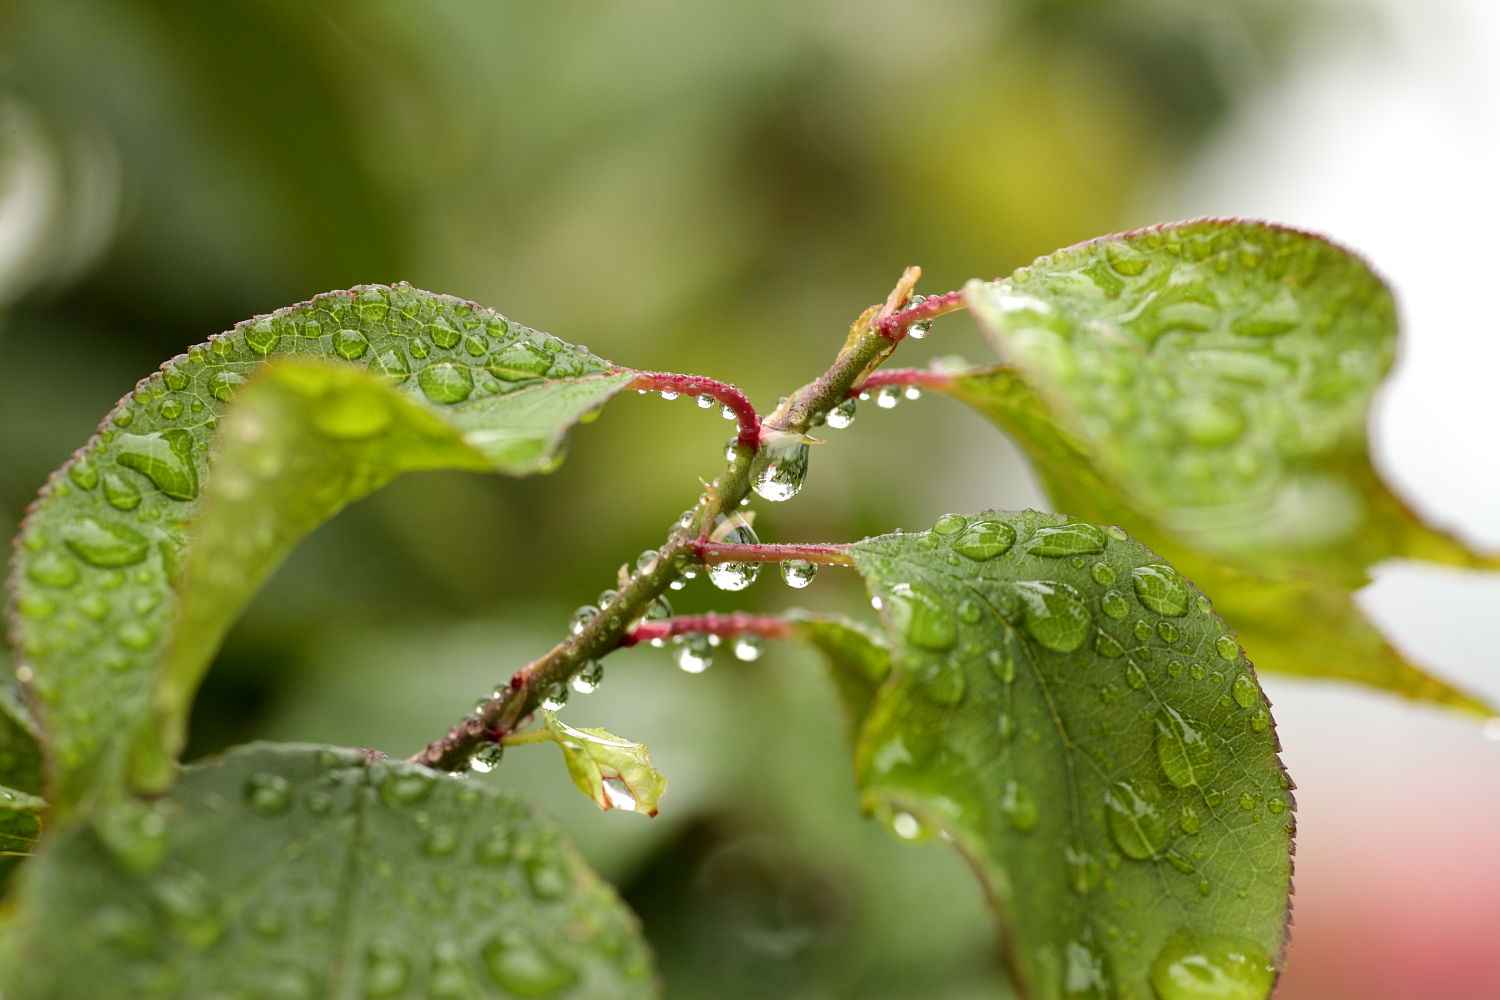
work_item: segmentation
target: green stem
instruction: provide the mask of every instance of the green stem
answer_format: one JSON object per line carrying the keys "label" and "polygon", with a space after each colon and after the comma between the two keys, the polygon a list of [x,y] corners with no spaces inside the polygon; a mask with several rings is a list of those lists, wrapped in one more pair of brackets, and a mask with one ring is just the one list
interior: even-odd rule
{"label": "green stem", "polygon": [[[720,513],[735,510],[750,493],[752,449],[740,445],[725,470],[710,484],[689,518],[672,530],[655,559],[626,579],[616,595],[584,627],[517,672],[503,690],[410,759],[414,762],[445,770],[463,770],[475,750],[485,743],[507,739],[540,704],[547,692],[567,683],[582,667],[619,647],[624,636],[679,574],[679,559],[693,557],[693,544],[706,538]],[[842,349],[826,371],[796,391],[763,424],[775,430],[803,435],[845,398],[849,390],[887,358],[901,340],[882,330],[909,300],[920,270],[909,267],[883,306],[871,307],[856,321]]]}

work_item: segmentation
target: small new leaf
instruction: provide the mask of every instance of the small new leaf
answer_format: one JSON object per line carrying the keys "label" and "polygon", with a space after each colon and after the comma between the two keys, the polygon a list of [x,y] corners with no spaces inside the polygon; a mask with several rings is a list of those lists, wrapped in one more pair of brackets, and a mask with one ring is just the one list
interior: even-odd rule
{"label": "small new leaf", "polygon": [[658,812],[658,800],[666,790],[667,780],[651,763],[647,747],[618,737],[601,728],[576,729],[559,720],[553,712],[543,710],[544,734],[559,746],[570,776],[577,788],[603,810],[618,809],[654,817]]}

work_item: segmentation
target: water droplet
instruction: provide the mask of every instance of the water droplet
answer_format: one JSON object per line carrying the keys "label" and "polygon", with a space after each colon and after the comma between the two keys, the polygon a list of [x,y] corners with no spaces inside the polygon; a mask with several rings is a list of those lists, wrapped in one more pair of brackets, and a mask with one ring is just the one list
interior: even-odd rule
{"label": "water droplet", "polygon": [[49,549],[43,551],[28,561],[26,571],[27,578],[42,585],[60,588],[68,588],[74,585],[79,577],[79,569],[74,561],[58,552]]}
{"label": "water droplet", "polygon": [[[720,590],[739,591],[751,585],[759,575],[760,567],[758,563],[729,562],[706,565],[706,572],[711,583]],[[716,530],[715,537],[727,544],[759,544],[758,536],[747,522],[734,515],[735,524],[728,531]]]}
{"label": "water droplet", "polygon": [[68,467],[68,474],[71,481],[82,489],[89,490],[94,488],[98,483],[99,478],[97,470],[91,459],[86,456],[79,456]]}
{"label": "water droplet", "polygon": [[759,636],[748,634],[743,634],[738,636],[733,640],[732,651],[736,659],[745,662],[752,662],[758,659],[762,652],[762,641]]}
{"label": "water droplet", "polygon": [[481,956],[485,967],[497,985],[511,995],[519,997],[545,997],[552,996],[574,985],[577,974],[530,940],[520,931],[509,931],[483,945]]}
{"label": "water droplet", "polygon": [[711,408],[714,403],[714,398],[706,394],[702,394],[694,396],[694,402],[699,408],[706,409]]}
{"label": "water droplet", "polygon": [[122,434],[115,443],[117,454],[116,460],[120,465],[143,474],[165,495],[173,500],[188,501],[197,498],[199,488],[196,468],[187,456],[191,454],[192,441],[187,432],[180,430],[144,435]]}
{"label": "water droplet", "polygon": [[222,936],[224,928],[214,894],[201,874],[188,868],[176,868],[151,880],[149,887],[152,899],[165,914],[179,935],[191,948],[201,951],[213,945]]}
{"label": "water droplet", "polygon": [[1155,801],[1156,797],[1148,786],[1122,781],[1113,784],[1105,796],[1106,818],[1111,837],[1125,856],[1135,859],[1147,859],[1159,853],[1164,845],[1166,833],[1166,823]]}
{"label": "water droplet", "polygon": [[1108,969],[1105,957],[1094,945],[1091,940],[1073,940],[1066,945],[1061,1000],[1112,1000],[1118,995]]}
{"label": "water droplet", "polygon": [[424,800],[432,791],[436,785],[437,777],[418,771],[402,771],[387,775],[380,785],[380,797],[389,805],[403,807],[414,805]]}
{"label": "water droplet", "polygon": [[245,376],[233,371],[221,370],[213,373],[209,378],[207,383],[210,393],[217,399],[221,401],[230,401],[238,387],[246,381]]}
{"label": "water droplet", "polygon": [[924,832],[921,822],[912,814],[904,811],[898,811],[891,816],[890,825],[893,832],[900,838],[906,840],[915,840],[923,836]]}
{"label": "water droplet", "polygon": [[1193,723],[1175,709],[1164,705],[1156,717],[1155,746],[1159,762],[1169,781],[1178,788],[1204,784],[1211,772],[1212,754],[1209,744]]}
{"label": "water droplet", "polygon": [[720,414],[723,419],[730,421],[734,421],[738,419],[734,409],[726,404],[721,406]]}
{"label": "water droplet", "polygon": [[1159,614],[1175,617],[1180,617],[1186,613],[1188,605],[1188,591],[1186,581],[1173,569],[1163,563],[1135,567],[1131,572],[1132,581],[1137,598],[1146,608]]}
{"label": "water droplet", "polygon": [[1015,658],[1008,649],[992,648],[986,652],[986,660],[997,678],[1007,685],[1014,681],[1016,673],[1016,665]]}
{"label": "water droplet", "polygon": [[163,382],[170,391],[180,391],[188,385],[190,378],[175,366],[164,366],[163,371]]}
{"label": "water droplet", "polygon": [[1123,619],[1129,613],[1129,605],[1126,599],[1117,591],[1107,591],[1101,599],[1101,610],[1110,617],[1116,619]]}
{"label": "water droplet", "polygon": [[778,442],[764,441],[752,462],[752,487],[756,494],[769,501],[779,502],[791,499],[799,492],[805,481],[808,469],[809,449],[807,444],[798,438],[787,435],[788,440]]}
{"label": "water droplet", "polygon": [[418,376],[418,383],[429,399],[442,404],[454,404],[467,399],[473,391],[473,379],[469,368],[447,362],[441,362],[427,365]]}
{"label": "water droplet", "polygon": [[801,589],[807,587],[812,581],[816,575],[818,568],[816,564],[804,560],[792,559],[780,562],[780,571],[785,584],[795,589]]}
{"label": "water droplet", "polygon": [[1198,935],[1182,929],[1170,937],[1151,966],[1150,981],[1160,1000],[1263,1000],[1270,992],[1275,980],[1275,968],[1264,950],[1251,941],[1226,936]]}
{"label": "water droplet", "polygon": [[1201,821],[1196,809],[1191,805],[1182,805],[1179,816],[1179,827],[1187,835],[1197,835],[1201,828]]}
{"label": "water droplet", "polygon": [[1260,692],[1253,679],[1248,674],[1242,673],[1236,676],[1231,686],[1231,690],[1234,700],[1242,708],[1250,709],[1260,702]]}
{"label": "water droplet", "polygon": [[952,545],[954,551],[972,560],[981,561],[992,559],[1007,552],[1014,544],[1016,536],[1014,529],[1008,523],[993,521],[981,520],[970,526]]}
{"label": "water droplet", "polygon": [[581,634],[600,612],[600,608],[593,605],[582,605],[576,609],[570,620],[569,627],[570,633],[575,636]]}
{"label": "water droplet", "polygon": [[952,648],[957,638],[957,626],[953,611],[941,596],[925,584],[899,582],[891,586],[889,608],[894,627],[903,632],[910,643],[921,648],[940,652]]}
{"label": "water droplet", "polygon": [[270,320],[262,320],[251,323],[246,329],[245,334],[246,344],[257,354],[266,355],[276,348],[281,338],[279,327]]}
{"label": "water droplet", "polygon": [[374,944],[365,952],[362,981],[363,996],[369,1000],[383,1000],[403,994],[410,979],[410,966],[408,961],[395,946],[388,944]]}
{"label": "water droplet", "polygon": [[470,759],[469,764],[471,770],[477,773],[490,773],[502,760],[504,747],[497,743],[485,743],[475,750]]}
{"label": "water droplet", "polygon": [[410,375],[410,365],[404,354],[399,349],[393,348],[384,351],[377,355],[371,363],[371,368],[395,384],[400,384],[406,381]]}
{"label": "water droplet", "polygon": [[952,535],[964,530],[968,524],[968,519],[962,515],[954,513],[948,513],[939,517],[934,523],[932,527],[933,532],[940,535]]}
{"label": "water droplet", "polygon": [[826,417],[826,425],[834,429],[844,429],[850,426],[855,420],[857,405],[856,400],[851,397],[843,401],[829,411]]}
{"label": "water droplet", "polygon": [[597,660],[592,660],[584,664],[570,682],[573,690],[580,694],[591,694],[598,690],[604,676],[604,666],[602,662]]}
{"label": "water droplet", "polygon": [[875,395],[875,401],[877,406],[883,409],[893,409],[900,402],[900,390],[894,386],[887,385],[880,388]]}
{"label": "water droplet", "polygon": [[1095,651],[1100,655],[1109,658],[1118,658],[1124,655],[1125,650],[1120,643],[1107,633],[1101,630],[1096,636],[1094,646]]}
{"label": "water droplet", "polygon": [[1090,573],[1095,582],[1103,586],[1108,586],[1114,582],[1117,575],[1115,567],[1109,563],[1102,560],[1093,564]]}
{"label": "water droplet", "polygon": [[558,683],[545,689],[541,694],[540,707],[546,711],[555,712],[560,711],[566,704],[569,698],[570,689],[566,684]]}
{"label": "water droplet", "polygon": [[1034,829],[1039,819],[1039,810],[1035,800],[1029,790],[1014,779],[1006,779],[1003,784],[998,804],[1001,811],[1016,830],[1026,832]]}
{"label": "water droplet", "polygon": [[1028,634],[1044,647],[1060,652],[1070,652],[1082,646],[1089,636],[1092,619],[1077,590],[1065,583],[1044,581],[1020,581],[1013,585],[1023,609],[1023,625]]}
{"label": "water droplet", "polygon": [[701,673],[711,665],[713,656],[712,647],[706,635],[695,634],[677,637],[674,657],[679,668],[688,673],[695,674]]}
{"label": "water droplet", "polygon": [[428,830],[423,842],[423,852],[432,857],[444,857],[450,855],[456,851],[459,845],[459,836],[452,827],[440,824],[433,826]]}
{"label": "water droplet", "polygon": [[122,567],[141,562],[146,556],[149,544],[145,537],[125,525],[82,516],[69,522],[61,530],[62,539],[69,549],[86,561],[99,567]]}
{"label": "water droplet", "polygon": [[534,894],[540,898],[547,899],[557,898],[564,894],[568,887],[568,880],[563,872],[549,863],[545,858],[533,858],[526,863],[527,878]]}
{"label": "water droplet", "polygon": [[1262,732],[1268,729],[1271,721],[1269,712],[1262,706],[1255,709],[1250,716],[1250,726],[1253,732]]}
{"label": "water droplet", "polygon": [[487,365],[488,370],[497,377],[512,381],[521,381],[545,376],[553,363],[553,356],[533,344],[524,341],[510,345],[490,356]]}
{"label": "water droplet", "polygon": [[1234,637],[1227,634],[1219,637],[1216,642],[1215,648],[1219,656],[1226,661],[1235,661],[1239,655],[1239,647]]}
{"label": "water droplet", "polygon": [[276,815],[286,812],[291,804],[291,795],[289,782],[283,776],[272,773],[256,773],[246,780],[244,791],[246,804],[254,811],[266,815]]}
{"label": "water droplet", "polygon": [[1164,643],[1171,644],[1176,642],[1180,637],[1180,632],[1176,625],[1164,619],[1158,621],[1156,629],[1157,635]]}

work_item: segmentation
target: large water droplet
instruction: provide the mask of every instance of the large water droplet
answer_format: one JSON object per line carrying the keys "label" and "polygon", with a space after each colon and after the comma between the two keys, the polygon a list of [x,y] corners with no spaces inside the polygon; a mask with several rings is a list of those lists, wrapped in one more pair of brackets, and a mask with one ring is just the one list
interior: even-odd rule
{"label": "large water droplet", "polygon": [[1016,536],[1014,529],[1008,523],[982,520],[971,525],[953,544],[953,549],[960,554],[976,561],[985,561],[1005,553],[1013,546]]}
{"label": "large water droplet", "polygon": [[1239,655],[1239,645],[1233,636],[1227,634],[1221,636],[1216,640],[1215,647],[1216,651],[1221,658],[1227,661],[1235,661]]}
{"label": "large water droplet", "polygon": [[95,566],[106,567],[122,567],[141,562],[145,558],[149,545],[148,540],[136,531],[122,524],[82,516],[69,522],[60,530],[63,541],[76,555]]}
{"label": "large water droplet", "polygon": [[280,343],[281,335],[278,325],[269,320],[262,320],[251,323],[245,331],[245,342],[256,354],[267,355]]}
{"label": "large water droplet", "polygon": [[960,514],[954,513],[947,513],[938,517],[931,528],[934,533],[940,535],[952,535],[964,530],[968,523],[968,518]]}
{"label": "large water droplet", "polygon": [[221,401],[230,401],[238,387],[246,381],[245,377],[237,372],[226,370],[215,371],[209,378],[207,384],[210,392],[215,398]]}
{"label": "large water droplet", "polygon": [[1156,802],[1154,791],[1147,786],[1121,781],[1113,784],[1105,795],[1106,818],[1111,837],[1122,852],[1128,857],[1136,859],[1147,859],[1159,853],[1165,844],[1166,822]]}
{"label": "large water droplet", "polygon": [[1146,608],[1159,614],[1175,617],[1180,617],[1186,613],[1188,605],[1188,591],[1186,581],[1171,567],[1161,563],[1135,567],[1131,572],[1132,582],[1138,599]]}
{"label": "large water droplet", "polygon": [[732,642],[732,653],[736,659],[745,662],[752,662],[758,659],[762,653],[763,643],[762,639],[758,636],[750,634],[743,634],[734,638]]}
{"label": "large water droplet", "polygon": [[777,442],[769,440],[762,443],[752,463],[752,487],[756,494],[769,501],[779,502],[791,499],[800,491],[806,479],[809,456],[809,446],[801,439],[787,435],[789,440]]}
{"label": "large water droplet", "polygon": [[498,743],[485,743],[474,751],[469,762],[470,769],[477,773],[488,773],[494,770],[502,760],[504,748]]}
{"label": "large water droplet", "polygon": [[405,991],[410,978],[410,965],[407,959],[395,946],[388,944],[374,944],[365,953],[362,983],[363,996],[369,1000],[381,1000],[401,995]]}
{"label": "large water droplet", "polygon": [[1058,652],[1070,652],[1082,646],[1089,636],[1092,618],[1076,589],[1066,583],[1043,581],[1020,581],[1013,585],[1023,610],[1023,628],[1041,645]]}
{"label": "large water droplet", "polygon": [[711,665],[713,656],[713,648],[706,635],[700,634],[677,636],[674,656],[677,664],[683,671],[694,674],[701,673]]}
{"label": "large water droplet", "polygon": [[[760,571],[760,565],[756,563],[727,562],[706,565],[706,572],[711,583],[720,590],[733,591],[743,590],[756,580]],[[751,526],[736,515],[736,524],[727,531],[714,533],[719,541],[728,544],[759,544],[759,539]]]}
{"label": "large water droplet", "polygon": [[483,946],[481,953],[485,967],[497,985],[509,994],[520,997],[548,997],[572,986],[577,977],[575,972],[542,949],[519,931],[511,931],[493,939]]}
{"label": "large water droplet", "polygon": [[1045,526],[1037,528],[1027,546],[1027,551],[1034,555],[1057,558],[1091,554],[1104,551],[1107,541],[1104,532],[1093,525],[1081,522],[1071,522],[1061,525]]}
{"label": "large water droplet", "polygon": [[545,376],[550,368],[553,361],[552,355],[533,344],[524,341],[511,345],[490,356],[487,366],[489,371],[498,377],[513,381],[518,381]]}
{"label": "large water droplet", "polygon": [[435,402],[445,404],[454,404],[467,399],[473,391],[473,378],[469,368],[447,362],[440,362],[429,365],[421,371],[418,377],[419,386],[428,397]]}
{"label": "large water droplet", "polygon": [[570,682],[574,691],[580,694],[591,694],[598,690],[604,676],[604,664],[597,660],[592,660],[584,664]]}
{"label": "large water droplet", "polygon": [[1236,676],[1231,686],[1231,691],[1234,699],[1241,708],[1252,708],[1260,702],[1260,692],[1254,680],[1247,674],[1242,673]]}
{"label": "large water droplet", "polygon": [[850,397],[831,409],[826,416],[826,425],[834,429],[844,429],[850,426],[855,420],[857,404],[855,399]]}
{"label": "large water droplet", "polygon": [[122,434],[115,443],[117,454],[116,461],[122,466],[144,474],[163,494],[175,500],[184,501],[195,499],[199,491],[196,468],[187,457],[191,452],[191,437],[184,431],[179,430],[174,432],[156,433],[146,435]]}
{"label": "large water droplet", "polygon": [[1261,1000],[1268,995],[1275,981],[1275,967],[1264,950],[1252,941],[1220,935],[1198,935],[1182,929],[1170,937],[1151,966],[1150,982],[1160,1000]]}
{"label": "large water droplet", "polygon": [[285,777],[272,773],[256,773],[246,780],[244,794],[247,805],[254,811],[266,815],[277,815],[287,811],[291,803],[291,793],[289,783]]}
{"label": "large water droplet", "polygon": [[1156,731],[1155,744],[1158,759],[1169,781],[1179,787],[1204,784],[1211,773],[1212,757],[1211,749],[1205,738],[1192,722],[1174,708],[1163,706],[1155,720]]}
{"label": "large water droplet", "polygon": [[424,800],[432,791],[436,784],[437,778],[421,772],[402,772],[387,775],[379,789],[381,797],[387,804],[399,807],[414,805]]}
{"label": "large water droplet", "polygon": [[785,584],[795,589],[801,589],[807,587],[813,580],[819,568],[815,564],[804,560],[793,559],[780,562],[780,571]]}
{"label": "large water droplet", "polygon": [[939,594],[926,584],[901,582],[893,585],[890,590],[891,600],[888,604],[894,627],[903,632],[910,643],[921,648],[940,652],[952,648],[957,638],[957,625],[953,611]]}

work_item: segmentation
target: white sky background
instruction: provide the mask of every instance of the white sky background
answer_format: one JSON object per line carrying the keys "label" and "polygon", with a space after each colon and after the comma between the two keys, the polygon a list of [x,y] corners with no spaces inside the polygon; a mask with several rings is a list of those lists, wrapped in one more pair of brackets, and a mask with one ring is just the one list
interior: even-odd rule
{"label": "white sky background", "polygon": [[[1406,326],[1401,363],[1378,402],[1373,432],[1377,463],[1397,490],[1429,518],[1488,550],[1500,549],[1500,343],[1500,266],[1500,3],[1493,0],[1363,0],[1383,31],[1310,38],[1290,73],[1248,103],[1174,189],[1151,207],[1160,219],[1222,214],[1263,217],[1322,232],[1364,254],[1395,288]],[[1290,768],[1300,787],[1295,942],[1333,921],[1368,921],[1362,906],[1389,913],[1389,935],[1377,932],[1366,948],[1406,949],[1408,962],[1460,963],[1485,982],[1454,983],[1447,1000],[1500,995],[1500,969],[1493,947],[1434,955],[1431,941],[1474,937],[1476,912],[1500,916],[1500,863],[1493,845],[1500,836],[1500,743],[1486,742],[1470,721],[1345,688],[1272,681],[1268,684]],[[1500,703],[1500,577],[1401,564],[1383,567],[1361,602],[1401,647],[1442,674]],[[1400,932],[1412,891],[1426,895],[1416,903],[1435,937]],[[1299,953],[1294,946],[1289,988],[1297,986]],[[1417,996],[1393,982],[1387,995]]]}

